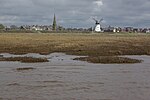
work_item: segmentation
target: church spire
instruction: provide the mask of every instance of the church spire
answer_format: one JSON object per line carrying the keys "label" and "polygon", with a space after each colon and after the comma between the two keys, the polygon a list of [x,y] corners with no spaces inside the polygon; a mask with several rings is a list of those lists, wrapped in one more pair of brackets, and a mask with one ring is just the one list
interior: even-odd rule
{"label": "church spire", "polygon": [[56,17],[54,13],[53,25],[53,31],[56,31],[57,27],[56,21]]}

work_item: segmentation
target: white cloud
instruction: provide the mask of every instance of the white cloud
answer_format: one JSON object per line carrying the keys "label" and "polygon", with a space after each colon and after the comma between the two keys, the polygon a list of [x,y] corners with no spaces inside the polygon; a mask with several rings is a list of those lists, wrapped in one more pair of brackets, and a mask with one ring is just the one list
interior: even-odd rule
{"label": "white cloud", "polygon": [[104,4],[103,3],[101,0],[97,0],[92,3],[96,4],[96,6],[100,7]]}

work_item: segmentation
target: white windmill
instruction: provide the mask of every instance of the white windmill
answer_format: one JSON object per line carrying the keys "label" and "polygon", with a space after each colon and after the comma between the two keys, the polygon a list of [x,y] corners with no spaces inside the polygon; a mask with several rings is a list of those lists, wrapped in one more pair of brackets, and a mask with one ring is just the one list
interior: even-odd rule
{"label": "white windmill", "polygon": [[103,19],[100,19],[99,21],[94,18],[93,19],[96,23],[95,24],[94,31],[97,32],[102,32],[101,25],[101,23]]}

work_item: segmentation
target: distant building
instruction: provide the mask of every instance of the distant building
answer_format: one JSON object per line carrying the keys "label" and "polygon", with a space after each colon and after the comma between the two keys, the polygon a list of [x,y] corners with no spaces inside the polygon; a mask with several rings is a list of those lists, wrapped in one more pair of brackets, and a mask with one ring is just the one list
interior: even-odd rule
{"label": "distant building", "polygon": [[112,32],[117,33],[122,31],[123,30],[119,27],[112,27],[110,26],[106,28],[103,28],[104,32]]}
{"label": "distant building", "polygon": [[103,28],[103,31],[106,32],[113,32],[114,31],[114,27],[108,26],[110,27]]}
{"label": "distant building", "polygon": [[133,32],[133,29],[135,28],[131,27],[125,27],[125,32]]}
{"label": "distant building", "polygon": [[134,28],[133,31],[134,33],[138,33],[139,31],[139,29],[138,28]]}
{"label": "distant building", "polygon": [[56,17],[54,13],[53,25],[52,28],[53,26],[53,31],[56,31],[57,27],[56,21]]}
{"label": "distant building", "polygon": [[40,26],[36,25],[35,27],[34,25],[30,28],[33,30],[38,31],[42,31],[43,30]]}
{"label": "distant building", "polygon": [[147,28],[146,33],[150,33],[150,29],[148,29]]}
{"label": "distant building", "polygon": [[26,27],[31,30],[40,31],[52,31],[52,25],[46,26],[48,25],[40,25],[42,26],[37,25],[34,25]]}

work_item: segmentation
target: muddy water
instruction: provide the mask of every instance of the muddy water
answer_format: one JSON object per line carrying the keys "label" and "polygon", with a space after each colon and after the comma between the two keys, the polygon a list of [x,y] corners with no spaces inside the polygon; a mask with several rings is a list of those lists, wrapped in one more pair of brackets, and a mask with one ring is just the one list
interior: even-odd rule
{"label": "muddy water", "polygon": [[[43,57],[47,57],[50,62],[34,64],[28,64],[16,62],[0,62],[0,100],[149,100],[150,98],[150,56],[130,56],[131,58],[135,58],[144,60],[144,62],[139,64],[112,64],[114,65],[108,64],[91,64],[86,62],[76,61],[70,60],[76,57],[75,56],[71,56],[60,53],[54,53],[46,56],[39,55],[37,54],[33,54],[23,55],[26,56]],[[17,71],[16,68],[26,68],[28,67],[32,67],[36,69],[31,70]],[[6,57],[15,56],[8,54],[2,54]]]}

